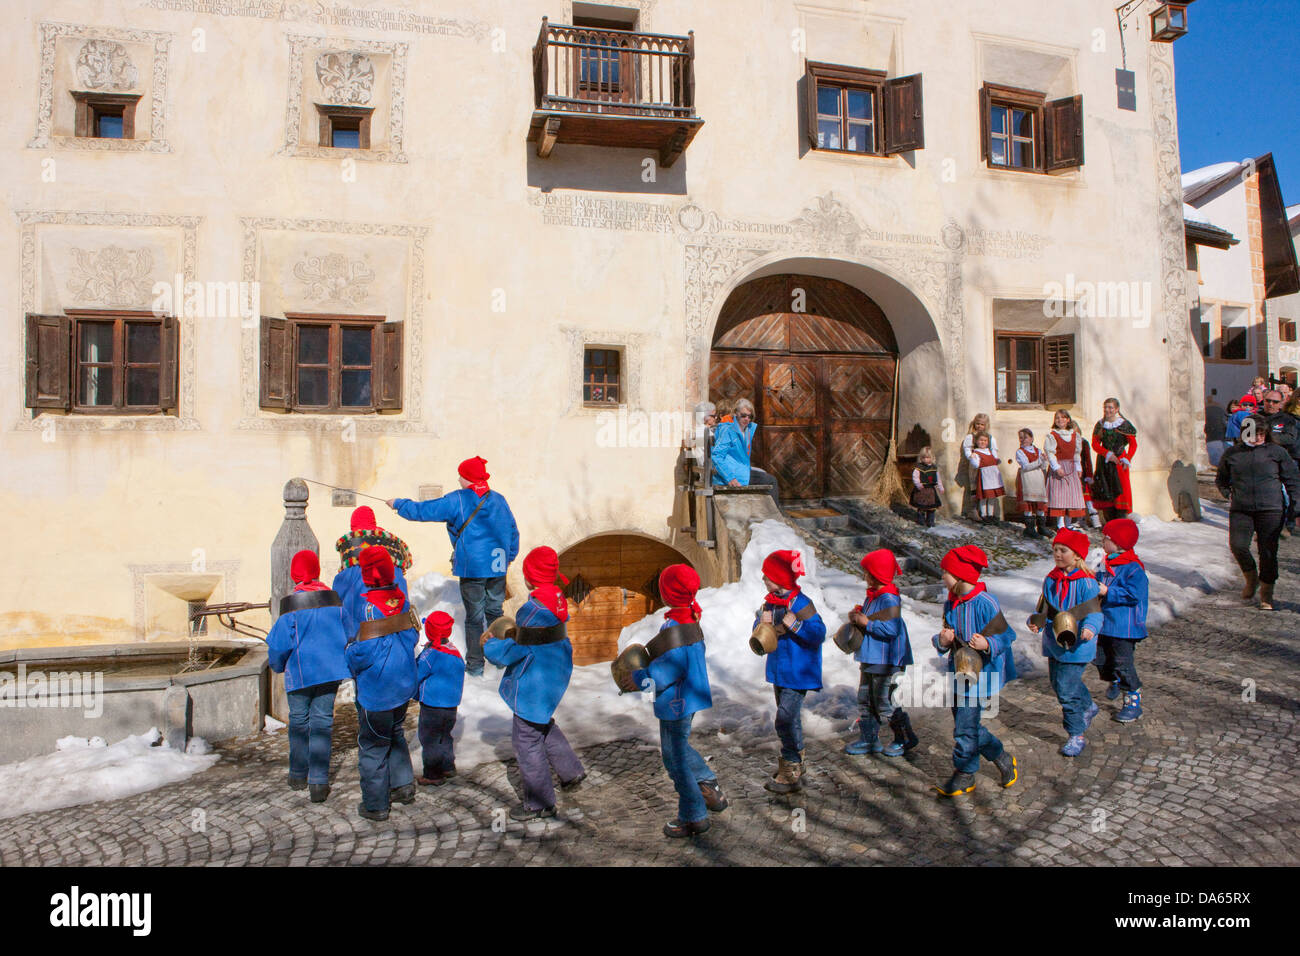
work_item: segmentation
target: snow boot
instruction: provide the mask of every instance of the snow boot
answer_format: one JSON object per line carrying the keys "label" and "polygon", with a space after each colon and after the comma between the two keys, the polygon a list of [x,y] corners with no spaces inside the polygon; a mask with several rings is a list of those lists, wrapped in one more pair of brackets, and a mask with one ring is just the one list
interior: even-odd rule
{"label": "snow boot", "polygon": [[1141,699],[1140,690],[1124,694],[1124,705],[1114,718],[1117,722],[1126,723],[1134,722],[1142,716]]}
{"label": "snow boot", "polygon": [[290,790],[296,791],[300,791],[308,788],[308,781],[306,777],[298,778],[300,777],[288,776],[288,786]]}
{"label": "snow boot", "polygon": [[1274,582],[1264,582],[1259,585],[1259,608],[1262,610],[1274,610],[1273,600]]}
{"label": "snow boot", "polygon": [[971,792],[975,789],[975,778],[973,774],[955,771],[946,783],[932,787],[942,796],[950,797]]}
{"label": "snow boot", "polygon": [[857,756],[877,753],[881,753],[886,750],[877,737],[874,737],[869,740],[861,739],[851,742],[845,746],[844,752],[849,755]]}
{"label": "snow boot", "polygon": [[323,803],[327,799],[330,792],[330,786],[327,784],[309,784],[309,798],[311,803]]}
{"label": "snow boot", "polygon": [[665,824],[663,831],[665,835],[671,838],[685,838],[705,833],[710,829],[711,823],[707,817],[701,821],[687,822],[675,819]]}
{"label": "snow boot", "polygon": [[894,757],[901,756],[919,744],[919,739],[913,730],[909,715],[904,711],[898,710],[890,717],[890,725],[894,733],[894,741],[883,749],[883,754],[888,757]]}
{"label": "snow boot", "polygon": [[795,792],[799,789],[798,776],[794,769],[799,764],[787,762],[782,756],[779,761],[777,772],[765,784],[765,789],[773,793],[784,794]]}
{"label": "snow boot", "polygon": [[406,804],[410,804],[414,802],[416,798],[416,785],[412,783],[401,787],[390,789],[390,801],[394,803]]}
{"label": "snow boot", "polygon": [[368,810],[365,806],[363,802],[358,805],[358,815],[364,819],[376,822],[382,822],[389,819],[389,810],[376,811]]}
{"label": "snow boot", "polygon": [[1066,743],[1061,747],[1060,753],[1064,756],[1073,758],[1081,754],[1086,747],[1086,741],[1083,735],[1075,735],[1069,737]]}
{"label": "snow boot", "polygon": [[1085,712],[1084,716],[1085,726],[1085,733],[1099,712],[1100,708],[1098,704],[1094,701]]}
{"label": "snow boot", "polygon": [[1256,571],[1251,571],[1247,572],[1243,572],[1244,580],[1244,585],[1241,592],[1241,597],[1243,601],[1249,601],[1255,594],[1258,584],[1258,576]]}
{"label": "snow boot", "polygon": [[722,812],[728,808],[729,803],[716,779],[712,779],[697,782],[707,809],[711,812]]}
{"label": "snow boot", "polygon": [[1009,788],[1018,781],[1018,767],[1016,759],[1004,750],[1000,756],[994,762],[1000,774],[1000,783],[1003,788]]}
{"label": "snow boot", "polygon": [[542,818],[551,818],[557,815],[556,807],[552,806],[544,808],[534,809],[528,808],[523,803],[511,809],[509,813],[510,818],[516,821],[522,822]]}
{"label": "snow boot", "polygon": [[1031,539],[1037,537],[1036,522],[1033,514],[1026,514],[1024,522],[1025,526],[1023,534],[1023,537]]}
{"label": "snow boot", "polygon": [[1109,685],[1106,691],[1105,696],[1107,700],[1115,700],[1119,698],[1122,692],[1121,690],[1119,678],[1115,678]]}

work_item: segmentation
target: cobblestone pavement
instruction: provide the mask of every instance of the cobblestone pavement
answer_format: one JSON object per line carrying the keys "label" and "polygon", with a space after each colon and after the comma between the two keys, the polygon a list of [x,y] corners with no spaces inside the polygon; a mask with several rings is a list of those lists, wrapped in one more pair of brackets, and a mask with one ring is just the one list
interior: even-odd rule
{"label": "cobblestone pavement", "polygon": [[[1293,795],[1300,768],[1300,540],[1284,541],[1279,610],[1269,613],[1243,606],[1234,593],[1214,594],[1138,648],[1146,716],[1127,728],[1108,719],[1118,703],[1105,701],[1093,670],[1089,682],[1102,707],[1083,756],[1072,761],[1057,755],[1063,736],[1059,709],[1044,677],[1022,680],[1011,687],[992,726],[1020,762],[1021,782],[1004,792],[986,765],[973,795],[942,801],[928,789],[951,772],[951,717],[944,710],[912,710],[922,744],[906,759],[848,757],[840,751],[844,738],[810,739],[806,748],[810,773],[804,793],[777,798],[762,788],[773,758],[730,744],[724,736],[700,737],[695,744],[714,766],[732,804],[707,834],[692,841],[667,841],[659,829],[676,811],[675,795],[654,747],[636,741],[611,742],[581,752],[590,776],[578,792],[560,795],[560,818],[526,825],[505,820],[504,811],[518,801],[514,761],[480,766],[439,791],[421,788],[415,805],[395,807],[387,823],[359,820],[354,715],[343,707],[335,726],[334,794],[321,806],[286,788],[287,735],[263,735],[223,745],[219,764],[187,781],[129,798],[0,820],[0,865],[181,864],[249,865],[284,864],[824,864],[851,863],[1293,865],[1300,861],[1300,807]],[[202,833],[192,826],[200,809],[206,817]],[[407,730],[414,737],[414,708]]]}

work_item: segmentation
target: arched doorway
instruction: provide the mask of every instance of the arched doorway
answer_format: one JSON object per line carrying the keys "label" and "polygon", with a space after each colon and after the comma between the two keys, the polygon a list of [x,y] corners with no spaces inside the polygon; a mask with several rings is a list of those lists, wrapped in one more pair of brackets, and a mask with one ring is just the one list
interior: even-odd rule
{"label": "arched doorway", "polygon": [[560,571],[571,581],[568,587],[570,618],[567,629],[574,648],[574,663],[580,665],[614,660],[618,653],[617,641],[621,630],[662,606],[657,587],[659,573],[670,564],[691,563],[675,549],[653,538],[629,533],[612,533],[593,536],[566,549],[559,555]]}
{"label": "arched doorway", "polygon": [[709,400],[727,408],[742,396],[754,402],[759,426],[752,459],[777,477],[783,501],[804,501],[832,496],[866,494],[886,459],[894,406],[898,345],[886,314],[865,293],[839,280],[810,275],[780,274],[754,279],[734,289],[724,304],[714,332],[709,371]]}

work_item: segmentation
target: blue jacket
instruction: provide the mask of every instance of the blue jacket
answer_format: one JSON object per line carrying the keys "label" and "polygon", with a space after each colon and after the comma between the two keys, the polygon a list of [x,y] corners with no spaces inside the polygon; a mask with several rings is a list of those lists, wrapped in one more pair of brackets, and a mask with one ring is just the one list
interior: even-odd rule
{"label": "blue jacket", "polygon": [[425,706],[443,708],[454,708],[459,706],[462,699],[465,670],[464,660],[458,655],[426,647],[419,655],[416,662],[418,686],[417,695],[420,703]]}
{"label": "blue jacket", "polygon": [[[497,492],[489,491],[481,508],[466,529],[465,524],[480,504],[480,498],[472,489],[462,488],[434,500],[422,501],[400,498],[395,500],[396,511],[407,520],[445,522],[450,540],[456,552],[451,573],[458,578],[490,578],[506,576],[507,565],[518,556],[520,540],[517,525],[505,498]],[[465,532],[457,537],[463,527]]]}
{"label": "blue jacket", "polygon": [[1255,413],[1251,407],[1241,408],[1232,414],[1228,420],[1225,430],[1225,438],[1229,441],[1236,441],[1240,439],[1242,425],[1246,418]]}
{"label": "blue jacket", "polygon": [[346,642],[340,607],[319,607],[282,614],[276,620],[267,639],[269,667],[274,671],[285,675],[285,690],[291,692],[325,683],[344,680],[351,676],[344,657]]}
{"label": "blue jacket", "polygon": [[[376,711],[390,710],[408,703],[415,694],[417,681],[414,651],[420,637],[415,628],[409,628],[398,632],[364,641],[354,641],[346,647],[346,660],[351,673],[356,679],[356,699],[363,709]],[[363,621],[384,619],[383,613],[367,601],[362,616]]]}
{"label": "blue jacket", "polygon": [[1100,633],[1111,637],[1128,640],[1141,640],[1148,635],[1146,624],[1149,585],[1147,573],[1140,564],[1134,562],[1117,565],[1114,574],[1104,570],[1097,575],[1099,583],[1107,585],[1108,591],[1102,598],[1104,620]]}
{"label": "blue jacket", "polygon": [[712,447],[713,479],[714,484],[725,485],[734,480],[745,486],[749,484],[751,468],[751,448],[757,425],[752,421],[743,432],[735,422],[723,422],[715,428]]}
{"label": "blue jacket", "polygon": [[1049,605],[1047,609],[1048,619],[1042,630],[1042,654],[1064,663],[1088,663],[1095,659],[1097,643],[1095,638],[1086,642],[1081,639],[1084,630],[1092,631],[1094,635],[1100,634],[1104,616],[1100,611],[1089,614],[1078,622],[1079,640],[1073,649],[1068,651],[1060,646],[1055,640],[1052,621],[1055,614],[1099,595],[1098,581],[1089,575],[1068,582],[1065,602],[1058,606],[1056,582],[1049,578],[1045,579],[1042,592]]}
{"label": "blue jacket", "polygon": [[[572,645],[567,637],[557,642],[543,645],[519,645],[513,639],[493,637],[484,644],[483,651],[487,660],[506,669],[499,686],[499,694],[513,712],[524,720],[541,724],[549,723],[569,684],[573,667]],[[559,623],[558,617],[531,598],[520,609],[516,616],[517,626],[548,627]]]}
{"label": "blue jacket", "polygon": [[[794,629],[780,635],[776,650],[767,656],[766,669],[766,681],[775,685],[793,689],[821,690],[822,685],[822,647],[826,634],[826,627],[819,613],[804,621],[797,621]],[[773,623],[780,623],[786,612],[786,607],[765,603],[755,618],[754,627],[760,621],[763,611],[771,611]],[[811,602],[801,593],[794,598],[789,611],[796,614]]]}
{"label": "blue jacket", "polygon": [[[986,590],[956,605],[951,598],[946,599],[943,610],[943,620],[965,641],[978,632],[989,642],[988,652],[981,652],[985,662],[979,679],[985,683],[984,693],[988,696],[998,693],[1005,685],[1017,678],[1011,647],[1016,638],[1015,631],[1009,624],[1004,631],[995,634],[985,633],[984,628],[1001,610],[998,600]],[[948,656],[948,672],[955,672],[955,667],[950,648],[946,650],[939,645],[939,635],[932,637],[932,643],[941,656]]]}
{"label": "blue jacket", "polygon": [[[687,646],[674,648],[652,662],[648,668],[634,671],[631,677],[638,687],[644,686],[647,679],[653,681],[656,694],[653,712],[661,720],[679,720],[712,706],[711,690],[707,670],[704,640]],[[661,631],[678,623],[667,618],[661,627]]]}
{"label": "blue jacket", "polygon": [[[914,663],[907,628],[900,613],[899,617],[891,620],[870,622],[865,631],[864,641],[853,657],[858,662],[870,665],[888,665],[905,667]],[[880,593],[860,611],[868,616],[890,607],[901,606],[901,597],[891,593]]]}
{"label": "blue jacket", "polygon": [[[362,595],[366,589],[364,584],[360,567],[355,565],[341,569],[335,577],[332,587],[342,600],[342,621],[345,633],[349,642],[355,638],[360,622],[359,615],[363,612],[358,603],[365,603]],[[409,599],[409,590],[402,568],[395,568],[395,583]]]}

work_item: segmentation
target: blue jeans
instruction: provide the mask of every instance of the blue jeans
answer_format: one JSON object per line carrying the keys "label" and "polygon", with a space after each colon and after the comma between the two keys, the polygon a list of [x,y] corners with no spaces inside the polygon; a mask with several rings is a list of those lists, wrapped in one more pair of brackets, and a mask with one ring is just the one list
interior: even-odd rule
{"label": "blue jeans", "polygon": [[953,760],[954,768],[959,772],[974,774],[978,771],[981,757],[993,762],[1002,755],[1004,749],[1000,740],[982,725],[981,718],[983,705],[974,687],[965,690],[959,682],[956,691],[958,704],[952,708],[954,719],[954,739]]}
{"label": "blue jeans", "polygon": [[1070,737],[1082,734],[1085,728],[1084,714],[1093,702],[1090,694],[1084,683],[1084,675],[1088,662],[1076,663],[1061,662],[1053,658],[1049,662],[1049,679],[1063,710],[1063,726]]}
{"label": "blue jeans", "polygon": [[501,576],[490,578],[460,578],[459,583],[461,599],[466,611],[465,624],[466,644],[466,672],[473,675],[481,674],[484,667],[484,658],[479,640],[487,625],[501,616],[505,595],[506,577]]}
{"label": "blue jeans", "polygon": [[309,784],[328,785],[332,744],[331,739],[335,696],[340,682],[335,681],[287,692],[290,715],[289,720],[289,776],[300,779],[306,778]]}
{"label": "blue jeans", "polygon": [[777,708],[775,723],[776,731],[781,743],[781,756],[789,763],[798,763],[801,759],[800,754],[804,747],[804,743],[801,720],[801,710],[807,690],[786,688],[774,685]]}
{"label": "blue jeans", "polygon": [[699,782],[715,780],[716,776],[689,742],[693,715],[675,720],[660,720],[661,749],[664,766],[673,782],[679,797],[678,820],[684,822],[697,822],[706,818],[708,814],[705,802],[699,787]]}
{"label": "blue jeans", "polygon": [[857,696],[859,708],[859,727],[861,739],[868,742],[877,740],[881,725],[887,723],[893,726],[895,714],[901,712],[901,708],[896,708],[892,696],[898,674],[876,674],[867,671],[868,665],[860,665],[860,683]]}
{"label": "blue jeans", "polygon": [[1122,639],[1103,634],[1098,636],[1098,652],[1095,662],[1099,676],[1108,683],[1118,680],[1122,691],[1129,692],[1139,691],[1142,685],[1135,668],[1134,654],[1137,641]]}
{"label": "blue jeans", "polygon": [[432,778],[455,771],[453,731],[457,718],[457,708],[432,707],[421,703],[419,712],[418,735],[422,750],[422,769],[424,778]]}
{"label": "blue jeans", "polygon": [[358,737],[359,750],[358,763],[363,802],[367,810],[381,812],[390,809],[390,790],[414,783],[414,774],[404,730],[404,722],[408,704],[389,710],[366,710],[358,703],[359,728]]}

